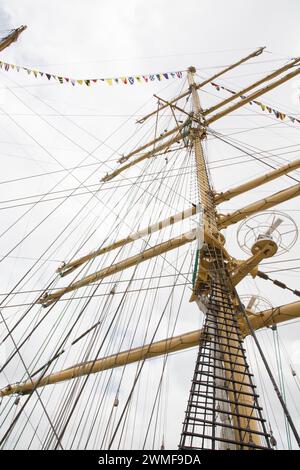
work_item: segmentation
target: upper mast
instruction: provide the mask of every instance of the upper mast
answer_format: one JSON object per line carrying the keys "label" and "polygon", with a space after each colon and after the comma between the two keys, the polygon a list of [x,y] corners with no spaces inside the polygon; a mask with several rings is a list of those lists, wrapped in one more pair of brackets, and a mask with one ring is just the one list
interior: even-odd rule
{"label": "upper mast", "polygon": [[19,36],[19,35],[28,27],[24,25],[14,30],[8,35],[0,41],[0,51],[1,51],[10,46],[13,42],[17,41]]}
{"label": "upper mast", "polygon": [[206,130],[207,124],[203,115],[203,111],[200,104],[199,96],[197,90],[197,86],[194,80],[194,75],[197,70],[193,67],[188,68],[188,84],[189,82],[192,97],[193,107],[193,116],[196,125],[191,127],[191,139],[193,142],[195,157],[195,163],[199,195],[199,202],[202,207],[203,213],[204,230],[208,230],[215,237],[219,238],[219,231],[217,225],[217,218],[212,189],[209,181],[202,144],[202,140],[206,138]]}

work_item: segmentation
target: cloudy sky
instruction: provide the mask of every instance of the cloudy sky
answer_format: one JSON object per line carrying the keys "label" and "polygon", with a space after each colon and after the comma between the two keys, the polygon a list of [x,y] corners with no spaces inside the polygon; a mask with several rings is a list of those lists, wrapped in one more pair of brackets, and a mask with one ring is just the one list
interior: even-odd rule
{"label": "cloudy sky", "polygon": [[[300,6],[298,0],[245,2],[235,0],[207,2],[192,0],[186,4],[178,0],[125,1],[73,0],[2,0],[0,4],[0,31],[24,25],[28,27],[16,43],[1,53],[1,60],[47,72],[74,78],[112,77],[182,70],[194,64],[200,77],[208,77],[220,67],[231,63],[261,46],[267,46],[264,55],[226,76],[219,83],[238,89],[300,54],[299,22]],[[185,85],[184,79],[131,87],[98,85],[91,87],[74,87],[12,71],[6,72],[2,70],[0,74],[0,150],[1,182],[74,167],[83,163],[101,166],[98,173],[90,175],[91,169],[82,169],[74,175],[71,171],[62,183],[60,173],[38,178],[1,185],[0,192],[2,207],[25,203],[14,199],[28,197],[31,202],[33,194],[42,195],[56,185],[56,190],[66,191],[88,179],[89,184],[97,185],[101,176],[117,165],[113,159],[129,149],[131,142],[118,150],[131,134],[135,137],[135,118],[127,120],[133,114],[139,116],[155,108],[154,92],[169,99]],[[10,290],[58,233],[64,222],[83,207],[85,196],[67,203],[38,231],[19,243],[54,206],[49,203],[24,215],[29,206],[1,210],[1,255],[8,255],[2,263],[0,284],[3,293]],[[262,116],[248,108],[217,124],[214,128],[225,134],[260,128],[236,137],[243,143],[267,151],[294,145],[297,151],[300,130],[270,120],[268,116]],[[78,229],[68,232],[64,244],[55,246],[50,260],[34,278],[29,288],[43,288],[50,279],[59,261],[65,260],[97,218],[106,216],[105,225],[86,247],[95,248],[97,235],[103,241],[105,229],[115,222],[110,209],[117,202],[112,197],[107,213],[102,202],[96,201]],[[173,379],[174,393],[168,404],[169,418],[176,414],[176,425],[168,428],[167,445],[176,449],[194,359],[195,352],[172,358],[168,373]],[[222,159],[241,154],[216,142],[210,142],[207,149],[214,185],[219,190],[223,190],[250,177],[266,171],[266,167],[251,163],[241,167],[222,168]],[[266,96],[265,102],[294,116],[299,116],[298,78]],[[265,282],[249,281],[241,287],[241,294],[259,293],[274,306],[297,300],[292,294],[275,290],[267,291]],[[283,327],[279,333],[300,374],[299,333],[296,327]],[[222,210],[226,212],[292,184],[291,180],[286,178],[257,191],[254,196],[244,196],[239,202],[229,203]],[[179,331],[195,330],[200,323],[196,307],[188,306],[189,317],[180,319]],[[236,227],[227,230],[228,245],[236,256],[244,256],[236,244]],[[273,274],[296,289],[300,275],[295,272]],[[16,362],[7,372],[10,381],[18,381],[24,372],[23,366]],[[298,200],[280,206],[299,223]],[[274,356],[271,332],[261,334],[268,357]],[[200,96],[204,105],[219,99],[208,90]],[[182,200],[167,198],[171,205],[165,209],[167,215],[170,207],[181,209]],[[296,258],[300,248],[299,242],[282,259]],[[272,421],[272,426],[284,436],[284,423],[281,416],[278,425]],[[158,314],[166,301],[166,296],[162,295],[155,307]],[[295,389],[288,371],[286,379],[291,394]],[[296,421],[300,423],[296,405],[292,402],[291,409]],[[134,214],[130,222],[126,218],[125,234],[134,224]],[[253,369],[257,367],[255,354],[250,351]],[[154,362],[151,374],[157,372],[162,365]],[[25,359],[32,362],[33,351],[26,351]],[[41,333],[46,336],[51,320]],[[286,437],[280,440],[280,446],[286,445]],[[1,377],[1,384],[5,385],[7,377]],[[278,164],[283,162],[279,157],[273,161]],[[298,158],[296,152],[287,159]],[[159,163],[155,163],[157,171],[161,171]],[[15,316],[23,312],[13,309]],[[142,136],[137,133],[135,144]],[[267,395],[269,384],[265,379]],[[288,357],[284,364],[288,370]],[[99,164],[110,159],[104,166]],[[71,317],[67,317],[65,327]]]}
{"label": "cloudy sky", "polygon": [[297,22],[300,4],[295,0],[289,0],[285,3],[268,1],[263,2],[253,1],[249,7],[245,2],[233,1],[223,2],[217,0],[213,3],[197,1],[191,1],[188,8],[179,1],[163,1],[141,2],[130,0],[124,3],[117,1],[105,2],[89,0],[84,2],[79,1],[49,2],[42,0],[38,2],[26,0],[20,2],[16,0],[8,1],[3,0],[1,4],[1,24],[4,28],[27,24],[28,30],[20,42],[2,55],[19,59],[26,65],[48,65],[61,72],[82,72],[109,75],[166,69],[186,68],[191,62],[200,69],[202,65],[215,63],[215,51],[223,51],[227,54],[231,51],[266,45],[269,51],[289,57],[297,54],[299,50],[299,38],[297,34]]}

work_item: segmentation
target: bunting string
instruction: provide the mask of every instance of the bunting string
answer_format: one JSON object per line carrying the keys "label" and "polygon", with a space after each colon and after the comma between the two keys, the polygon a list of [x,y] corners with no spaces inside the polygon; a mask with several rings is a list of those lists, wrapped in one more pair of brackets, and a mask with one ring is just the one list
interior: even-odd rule
{"label": "bunting string", "polygon": [[[86,79],[78,79],[66,77],[34,69],[0,61],[0,68],[6,71],[15,70],[18,72],[23,71],[29,75],[33,75],[35,78],[42,77],[48,80],[55,80],[62,84],[81,85],[90,86],[99,83],[104,83],[110,86],[118,84],[128,85],[132,85],[140,83],[149,83],[155,81],[161,81],[170,79],[181,78],[183,77],[183,71],[168,72],[140,75],[113,77]],[[249,104],[258,106],[262,111],[267,112],[273,115],[278,119],[284,121],[287,117],[292,123],[296,123],[300,124],[300,119],[282,112],[256,100],[252,100]],[[235,96],[236,92],[228,88],[211,81],[210,83],[217,91],[224,90]],[[240,99],[246,99],[246,96],[242,95],[241,94]]]}
{"label": "bunting string", "polygon": [[160,81],[177,78],[182,78],[184,72],[180,71],[157,73],[153,74],[129,76],[86,79],[78,79],[66,77],[50,73],[43,72],[39,70],[24,67],[0,61],[0,68],[6,71],[13,70],[26,72],[29,75],[33,75],[35,78],[42,77],[48,80],[55,80],[62,84],[81,85],[90,86],[99,83],[104,83],[110,86],[116,84],[131,85],[139,83],[149,83],[155,81]]}
{"label": "bunting string", "polygon": [[[295,118],[294,116],[288,115],[263,103],[259,101],[254,100],[249,102],[250,106],[254,104],[259,107],[262,111],[267,112],[274,115],[277,119],[282,120],[289,119],[292,123],[296,123],[300,124],[300,119]],[[226,87],[220,85],[214,82],[210,82],[211,84],[217,91],[224,90],[230,93],[231,94],[236,95],[236,92]],[[247,97],[241,94],[240,98],[242,99],[246,99]]]}

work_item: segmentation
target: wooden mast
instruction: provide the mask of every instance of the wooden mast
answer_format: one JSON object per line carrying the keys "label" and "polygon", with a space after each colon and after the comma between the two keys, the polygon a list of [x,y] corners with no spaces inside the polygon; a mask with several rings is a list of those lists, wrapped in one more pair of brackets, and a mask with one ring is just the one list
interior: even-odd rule
{"label": "wooden mast", "polygon": [[[261,47],[256,50],[250,54],[227,67],[216,73],[212,76],[207,79],[196,85],[197,89],[204,87],[208,83],[218,78],[226,73],[231,70],[237,67],[251,59],[258,56],[262,53],[265,48]],[[189,95],[190,91],[189,90],[179,95],[175,98],[168,102],[168,104],[164,104],[160,107],[158,111],[161,111],[162,110],[171,104],[175,103],[179,100]],[[150,117],[154,115],[157,111],[153,111],[153,112],[149,114],[136,122],[140,123],[143,122]]]}
{"label": "wooden mast", "polygon": [[[214,280],[218,293],[215,301],[218,311],[214,314],[221,318],[221,323],[212,315],[206,319],[207,325],[207,331],[212,331],[211,348],[215,348],[212,354],[212,367],[206,366],[210,369],[211,380],[215,382],[213,407],[219,406],[221,421],[218,422],[214,411],[211,422],[212,430],[211,445],[215,448],[215,427],[220,429],[219,448],[244,448],[242,444],[246,444],[263,447],[260,435],[263,435],[254,412],[255,403],[252,396],[252,387],[247,373],[248,367],[244,356],[240,354],[241,346],[239,332],[232,327],[229,335],[228,319],[228,303],[234,302],[234,295],[228,291],[228,286],[232,285],[229,275],[227,281],[220,276],[218,280]],[[199,193],[199,201],[203,209],[204,229],[209,232],[217,239],[221,238],[218,227],[218,222],[213,193],[209,180],[202,144],[202,140],[206,138],[206,128],[207,124],[204,118],[194,77],[196,70],[191,66],[188,70],[188,78],[193,100],[193,111],[199,124],[193,129],[193,133],[196,169]],[[201,390],[196,384],[201,378],[205,360],[201,356],[201,341],[194,375],[195,387],[192,385],[181,438],[180,448],[185,449],[193,446],[194,439],[197,435],[197,431],[194,431],[197,420],[194,416],[198,413],[197,405],[190,405],[195,396],[196,390]],[[207,246],[200,251],[207,250],[206,262],[213,266],[219,256],[215,246]],[[199,295],[198,287],[196,287],[195,296]],[[218,266],[218,270],[222,269],[222,261]],[[198,363],[203,363],[200,371]],[[210,436],[202,436],[205,438],[210,440]],[[207,294],[213,296],[212,291]],[[225,384],[234,384],[229,387]],[[216,399],[220,400],[216,405]],[[225,297],[226,301],[221,300]],[[206,315],[210,314],[207,310]]]}
{"label": "wooden mast", "polygon": [[20,35],[20,34],[28,27],[24,25],[12,31],[11,33],[1,40],[0,45],[0,51],[1,51],[10,46],[13,42],[17,41],[17,40]]}

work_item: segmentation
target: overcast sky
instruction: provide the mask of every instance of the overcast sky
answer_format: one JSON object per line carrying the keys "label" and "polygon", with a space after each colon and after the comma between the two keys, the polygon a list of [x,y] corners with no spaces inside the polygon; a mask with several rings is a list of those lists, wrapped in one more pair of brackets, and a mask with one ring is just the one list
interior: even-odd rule
{"label": "overcast sky", "polygon": [[[266,46],[266,53],[259,58],[260,64],[245,67],[233,72],[220,83],[237,88],[282,64],[289,58],[300,55],[299,19],[300,15],[300,4],[298,0],[248,2],[235,0],[206,2],[199,0],[184,2],[177,0],[126,1],[76,0],[2,0],[0,4],[0,31],[24,24],[28,27],[16,43],[1,53],[1,60],[64,76],[79,78],[112,77],[169,71],[184,70],[190,65],[194,65],[199,75],[208,76],[214,72],[214,67],[229,64],[260,46]],[[175,80],[171,83],[156,83],[132,87],[98,85],[90,88],[74,87],[12,71],[0,71],[0,151],[1,181],[77,165],[84,158],[85,152],[90,152],[141,106],[146,105],[141,112],[153,109],[155,101],[150,98],[155,92],[170,98],[181,89],[185,80]],[[75,202],[57,214],[52,222],[11,254],[21,258],[17,260],[9,258],[2,264],[0,284],[3,292],[10,288],[29,266],[21,256],[36,258],[67,217],[81,207],[81,200]],[[170,417],[174,408],[178,416],[176,428],[170,428],[166,443],[175,449],[193,367],[194,353],[172,359],[171,371],[176,385],[170,407]],[[259,131],[239,136],[243,141],[267,150],[299,143],[299,131],[295,127],[270,129],[268,134]],[[17,183],[0,188],[2,201],[46,191],[59,180],[57,175],[24,183]],[[298,78],[291,83],[268,95],[265,101],[292,115],[299,115]],[[211,170],[215,186],[220,190],[267,170],[254,163],[240,169],[225,170],[221,169]],[[267,116],[257,116],[248,108],[242,121],[238,115],[216,124],[216,129],[225,132],[270,124]],[[275,306],[297,300],[292,294],[276,290],[268,291],[264,283],[249,281],[247,285],[242,284],[242,294],[259,293]],[[92,156],[86,162],[104,161],[135,129],[133,119]],[[30,216],[2,237],[0,254],[7,253],[33,226],[35,218]],[[64,260],[76,238],[75,233],[70,233],[67,242],[55,252],[55,261],[45,267],[37,286],[49,279],[57,266],[56,260]],[[282,333],[285,343],[299,369],[300,363],[298,328],[284,326]],[[220,163],[222,159],[240,153],[213,143],[208,149],[208,158]],[[19,208],[1,212],[2,230],[8,228],[27,208]],[[254,200],[293,183],[286,178],[256,192]],[[296,288],[299,283],[298,273],[273,273],[280,279]],[[190,315],[180,325],[182,331],[197,329],[200,319]],[[236,231],[236,227],[228,230],[228,244],[237,256],[244,256],[235,243]],[[299,200],[283,205],[299,224],[299,212],[293,212],[299,206]],[[239,204],[227,204],[225,212],[253,200],[246,195]],[[75,178],[70,175],[59,189],[75,186]],[[99,204],[94,206],[93,215],[99,217],[105,209]],[[300,246],[298,242],[286,258],[297,257]],[[265,335],[265,347],[269,354],[273,354],[270,338]],[[204,93],[201,98],[205,104],[216,98]],[[12,381],[19,379],[12,367],[8,373]],[[97,184],[102,174],[95,174],[90,182]],[[87,174],[84,170],[78,176],[81,182]],[[57,117],[59,112],[68,117],[64,121]],[[196,315],[196,308],[189,306],[189,312]],[[41,218],[45,211],[33,215]],[[85,232],[83,224],[78,235]],[[92,223],[92,219],[86,219],[85,223]],[[108,165],[101,172],[110,170]],[[50,211],[52,206],[47,206],[45,210]]]}
{"label": "overcast sky", "polygon": [[79,0],[52,1],[4,0],[1,3],[1,26],[5,28],[25,24],[29,27],[19,43],[2,54],[8,57],[15,57],[29,65],[47,64],[54,65],[57,71],[96,71],[100,74],[117,75],[124,72],[130,73],[160,69],[162,65],[167,68],[184,68],[192,62],[200,68],[203,60],[211,62],[211,56],[206,58],[205,53],[223,50],[234,50],[265,45],[270,51],[290,57],[299,53],[298,19],[300,6],[298,0],[289,0],[282,2],[269,0],[262,2],[254,0],[250,3],[230,0],[226,2],[219,0],[213,2],[191,1],[187,5],[179,1],[155,0],[148,2],[129,0],[125,2],[117,1],[108,2],[89,0],[83,2]]}

